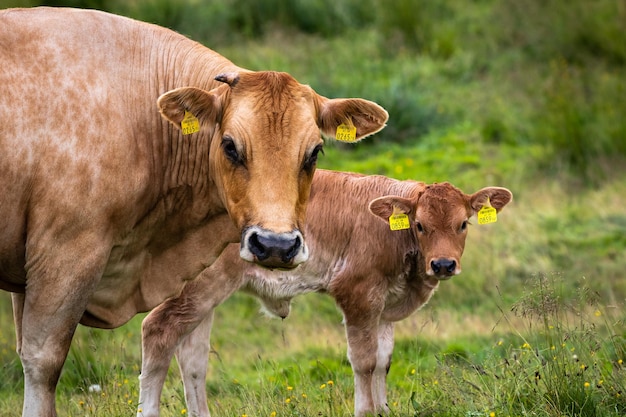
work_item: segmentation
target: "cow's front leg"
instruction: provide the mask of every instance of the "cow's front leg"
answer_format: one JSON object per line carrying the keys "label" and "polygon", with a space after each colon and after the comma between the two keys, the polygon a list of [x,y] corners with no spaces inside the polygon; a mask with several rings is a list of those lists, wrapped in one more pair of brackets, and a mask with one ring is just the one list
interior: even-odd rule
{"label": "cow's front leg", "polygon": [[14,322],[15,326],[16,340],[16,350],[19,356],[21,354],[22,338],[22,324],[24,307],[25,299],[25,294],[19,293],[11,293],[12,305]]}
{"label": "cow's front leg", "polygon": [[386,381],[391,363],[391,358],[394,346],[394,324],[380,320],[378,327],[378,346],[376,362],[376,366],[373,377],[372,386],[373,395],[376,412],[379,414],[389,414],[389,408],[387,402]]}
{"label": "cow's front leg", "polygon": [[[51,247],[42,252],[46,255],[32,256],[36,261],[28,262],[27,289],[23,299],[23,308],[21,312],[21,345],[18,349],[24,372],[24,393],[23,416],[49,417],[56,416],[55,403],[55,391],[62,368],[67,356],[74,332],[85,310],[88,301],[104,269],[105,260],[109,250],[86,249],[83,241],[77,243],[81,249],[66,244],[61,255]],[[78,259],[74,258],[76,253],[89,254]],[[20,301],[18,296],[14,301]]]}

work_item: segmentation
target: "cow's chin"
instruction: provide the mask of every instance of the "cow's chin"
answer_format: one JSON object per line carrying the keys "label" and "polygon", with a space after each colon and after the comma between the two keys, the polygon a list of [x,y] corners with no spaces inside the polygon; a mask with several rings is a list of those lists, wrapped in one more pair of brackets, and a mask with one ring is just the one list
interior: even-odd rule
{"label": "cow's chin", "polygon": [[261,260],[256,257],[249,259],[245,257],[240,253],[240,255],[243,259],[256,265],[269,270],[288,271],[293,270],[308,259],[308,255],[305,259],[300,261],[296,263],[297,259],[295,259],[290,263],[286,263],[279,259],[269,259]]}

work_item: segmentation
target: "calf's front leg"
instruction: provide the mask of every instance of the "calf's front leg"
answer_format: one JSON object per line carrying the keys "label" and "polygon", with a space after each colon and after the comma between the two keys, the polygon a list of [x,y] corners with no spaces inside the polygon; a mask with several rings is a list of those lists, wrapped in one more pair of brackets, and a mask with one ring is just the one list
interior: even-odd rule
{"label": "calf's front leg", "polygon": [[206,380],[209,357],[210,345],[210,336],[213,320],[213,309],[192,332],[183,339],[177,348],[175,353],[183,381],[186,404],[189,415],[193,417],[210,417],[210,413],[208,407],[206,388]]}
{"label": "calf's front leg", "polygon": [[348,357],[354,374],[355,404],[355,417],[361,417],[375,412],[375,406],[372,388],[373,375],[376,367],[376,359],[377,343],[376,330],[374,324],[368,325],[356,325],[350,324],[346,319],[346,330],[348,342]]}
{"label": "calf's front leg", "polygon": [[394,324],[380,320],[378,327],[378,346],[376,360],[376,367],[373,374],[372,389],[373,396],[376,413],[381,414],[389,414],[389,409],[387,401],[386,383],[387,377],[391,363],[391,359],[394,346]]}
{"label": "calf's front leg", "polygon": [[209,416],[204,385],[208,360],[209,340],[214,309],[244,284],[244,274],[231,260],[239,257],[237,244],[231,244],[226,248],[215,262],[201,273],[196,279],[185,286],[180,296],[166,301],[151,312],[142,322],[142,367],[140,379],[140,393],[138,417],[158,417],[161,393],[170,363],[175,353],[183,376],[187,406],[192,416],[203,417]]}

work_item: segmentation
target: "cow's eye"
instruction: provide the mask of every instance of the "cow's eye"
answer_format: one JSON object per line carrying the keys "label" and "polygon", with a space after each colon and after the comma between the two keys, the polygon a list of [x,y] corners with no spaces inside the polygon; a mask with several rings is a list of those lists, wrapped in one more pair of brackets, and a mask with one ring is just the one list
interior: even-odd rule
{"label": "cow's eye", "polygon": [[303,169],[308,173],[311,173],[314,168],[315,168],[318,157],[318,155],[320,152],[324,154],[323,150],[323,146],[320,144],[315,147],[311,153],[305,160],[303,165]]}
{"label": "cow's eye", "polygon": [[468,225],[467,221],[463,221],[461,225],[460,230],[462,232],[466,230],[467,228],[467,223]]}
{"label": "cow's eye", "polygon": [[224,136],[221,143],[221,146],[225,155],[232,163],[237,164],[243,164],[243,161],[240,155],[232,138],[228,136]]}
{"label": "cow's eye", "polygon": [[424,229],[421,223],[419,222],[417,222],[416,225],[418,232],[423,233],[424,233]]}

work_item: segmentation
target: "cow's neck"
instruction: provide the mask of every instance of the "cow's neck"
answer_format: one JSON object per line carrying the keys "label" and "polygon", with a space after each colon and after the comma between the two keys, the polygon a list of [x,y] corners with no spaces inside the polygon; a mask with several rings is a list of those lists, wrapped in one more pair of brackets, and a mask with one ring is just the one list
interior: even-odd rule
{"label": "cow's neck", "polygon": [[[176,88],[191,86],[209,91],[223,84],[213,79],[221,73],[241,70],[231,62],[215,52],[195,42],[176,34],[161,35],[169,39],[157,37],[144,40],[142,49],[139,68],[151,68],[153,72],[148,78],[148,83],[150,102],[146,103],[152,122],[147,123],[157,128],[153,138],[147,138],[152,144],[155,177],[160,180],[159,199],[164,201],[167,213],[184,210],[200,218],[216,214],[202,211],[209,207],[218,214],[225,211],[211,176],[209,164],[211,143],[216,126],[203,126],[200,132],[190,135],[182,135],[179,129],[163,119],[157,110],[156,100],[161,94]],[[174,48],[163,48],[163,44],[174,45]]]}

